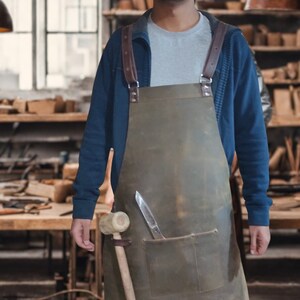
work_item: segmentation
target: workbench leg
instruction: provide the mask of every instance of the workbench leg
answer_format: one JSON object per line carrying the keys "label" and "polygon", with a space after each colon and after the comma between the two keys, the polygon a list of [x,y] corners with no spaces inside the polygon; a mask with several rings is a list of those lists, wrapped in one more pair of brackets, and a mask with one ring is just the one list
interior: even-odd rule
{"label": "workbench leg", "polygon": [[101,214],[96,214],[96,220],[95,239],[95,272],[96,290],[96,294],[100,297],[102,297],[102,237],[101,232],[99,227],[100,215]]}
{"label": "workbench leg", "polygon": [[66,281],[68,270],[67,257],[66,253],[67,249],[67,233],[64,229],[62,232],[62,256],[63,262],[62,261],[63,268],[62,274]]}
{"label": "workbench leg", "polygon": [[[77,262],[77,257],[76,244],[75,240],[71,237],[70,246],[69,265],[69,289],[74,289],[76,288],[76,284]],[[71,300],[75,300],[76,298],[76,293],[70,293],[68,299]]]}
{"label": "workbench leg", "polygon": [[49,275],[52,275],[53,271],[52,265],[53,259],[52,261],[53,247],[53,238],[51,233],[49,232],[47,232],[47,240],[48,244],[47,242],[48,254],[48,271]]}

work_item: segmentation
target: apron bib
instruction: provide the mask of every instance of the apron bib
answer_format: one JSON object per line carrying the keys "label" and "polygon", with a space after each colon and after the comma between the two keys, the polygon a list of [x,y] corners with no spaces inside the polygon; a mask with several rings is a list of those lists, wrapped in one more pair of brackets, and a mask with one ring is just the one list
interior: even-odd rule
{"label": "apron bib", "polygon": [[[127,258],[137,300],[209,300],[217,299],[248,300],[248,293],[235,236],[228,165],[220,138],[216,118],[214,104],[209,85],[205,83],[142,88],[137,91],[134,86],[129,113],[127,143],[123,163],[115,196],[115,210],[127,212],[131,223],[129,229],[122,234],[122,238],[131,240],[131,245],[125,248]],[[113,241],[106,236],[104,246],[104,266],[105,300],[124,300],[125,296],[115,254]],[[135,200],[135,191],[140,192],[150,208],[164,237],[154,239]]]}

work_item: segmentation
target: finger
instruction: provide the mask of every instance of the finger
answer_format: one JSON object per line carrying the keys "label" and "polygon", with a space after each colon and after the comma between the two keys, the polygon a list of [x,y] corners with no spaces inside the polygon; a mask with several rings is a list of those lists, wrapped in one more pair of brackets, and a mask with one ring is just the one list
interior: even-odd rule
{"label": "finger", "polygon": [[76,244],[80,247],[87,250],[90,248],[84,244],[82,239],[82,235],[81,233],[77,231],[73,231],[72,234],[73,239],[74,239]]}
{"label": "finger", "polygon": [[250,252],[253,255],[257,254],[257,231],[255,230],[251,231],[250,230],[251,237]]}
{"label": "finger", "polygon": [[259,243],[257,248],[258,248],[257,250],[259,255],[261,255],[265,253],[268,247],[269,242],[267,238],[262,237],[260,238],[259,239]]}

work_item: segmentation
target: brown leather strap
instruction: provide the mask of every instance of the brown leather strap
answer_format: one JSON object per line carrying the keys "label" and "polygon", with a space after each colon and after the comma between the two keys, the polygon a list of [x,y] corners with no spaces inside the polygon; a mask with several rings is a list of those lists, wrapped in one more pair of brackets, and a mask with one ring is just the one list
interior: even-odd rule
{"label": "brown leather strap", "polygon": [[126,247],[131,245],[132,243],[132,241],[128,239],[112,239],[114,246],[121,247]]}
{"label": "brown leather strap", "polygon": [[201,76],[205,78],[210,80],[213,77],[218,61],[221,51],[224,39],[229,26],[223,22],[219,22],[216,29],[215,30],[206,61],[204,67],[203,72]]}
{"label": "brown leather strap", "polygon": [[[137,72],[135,62],[132,45],[132,25],[127,25],[122,30],[122,57],[124,73],[125,78],[128,85],[130,96],[130,102],[137,102],[139,98],[139,84],[137,76]],[[220,54],[225,36],[229,26],[223,22],[219,22],[213,36],[212,42],[206,60],[200,82],[203,83],[202,90],[203,90],[203,94],[208,96],[211,95],[211,89],[210,84],[217,65]]]}
{"label": "brown leather strap", "polygon": [[139,97],[138,90],[139,84],[137,76],[137,72],[135,62],[132,46],[132,25],[128,25],[122,29],[122,57],[124,73],[125,78],[128,85],[130,96],[130,102],[137,102]]}

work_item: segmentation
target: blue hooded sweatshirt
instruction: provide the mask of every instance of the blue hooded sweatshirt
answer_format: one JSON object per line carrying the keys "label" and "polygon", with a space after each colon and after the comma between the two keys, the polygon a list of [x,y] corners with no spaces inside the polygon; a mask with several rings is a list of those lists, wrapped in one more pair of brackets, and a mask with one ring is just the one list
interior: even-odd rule
{"label": "blue hooded sweatshirt", "polygon": [[[229,171],[236,150],[243,182],[243,194],[248,212],[248,225],[266,226],[269,224],[269,208],[272,201],[268,198],[266,193],[269,185],[269,175],[268,164],[269,158],[266,131],[264,123],[256,70],[251,51],[239,28],[231,26],[226,35],[216,70],[212,80],[212,87],[214,98],[217,121],[221,139],[228,163]],[[92,219],[97,199],[99,195],[99,187],[103,182],[110,148],[114,148],[114,156],[111,179],[113,191],[117,188],[118,179],[125,150],[127,131],[129,107],[129,97],[128,88],[123,73],[121,53],[121,29],[113,33],[104,50],[95,78],[90,108],[80,152],[78,173],[74,185],[76,193],[73,199],[73,218],[80,219]],[[151,69],[151,52],[147,30],[147,20],[151,11],[148,11],[134,23],[132,39],[134,53],[140,87],[146,87],[150,85]],[[216,18],[205,12],[201,12],[209,19],[213,35],[218,22]]]}

